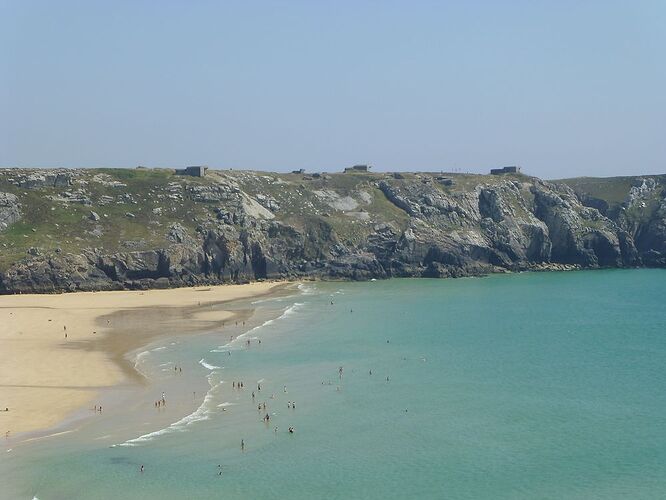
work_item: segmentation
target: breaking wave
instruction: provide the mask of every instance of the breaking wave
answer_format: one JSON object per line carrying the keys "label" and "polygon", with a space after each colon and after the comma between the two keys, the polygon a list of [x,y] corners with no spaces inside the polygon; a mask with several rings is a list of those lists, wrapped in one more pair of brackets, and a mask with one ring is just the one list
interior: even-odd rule
{"label": "breaking wave", "polygon": [[274,319],[270,319],[255,327],[237,336],[234,340],[209,351],[212,353],[217,353],[226,352],[232,350],[232,344],[241,339],[243,339],[249,335],[251,339],[257,338],[251,334],[280,320],[284,319],[292,315],[301,307],[306,304],[297,302],[286,308],[280,316]]}
{"label": "breaking wave", "polygon": [[220,369],[223,367],[212,365],[208,363],[202,358],[199,362],[202,366],[210,370]]}

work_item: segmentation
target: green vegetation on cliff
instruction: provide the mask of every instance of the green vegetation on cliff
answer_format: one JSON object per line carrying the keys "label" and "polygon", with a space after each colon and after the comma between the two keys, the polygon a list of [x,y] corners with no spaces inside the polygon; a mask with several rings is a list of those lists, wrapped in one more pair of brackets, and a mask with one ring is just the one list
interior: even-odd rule
{"label": "green vegetation on cliff", "polygon": [[393,276],[456,276],[564,265],[581,266],[663,265],[666,260],[664,176],[625,177],[604,179],[584,178],[547,182],[521,174],[491,175],[416,172],[383,173],[291,174],[231,170],[211,171],[203,178],[176,175],[172,169],[2,169],[0,175],[0,283],[5,292],[28,290],[40,291],[176,285],[269,278],[319,277],[360,279]]}

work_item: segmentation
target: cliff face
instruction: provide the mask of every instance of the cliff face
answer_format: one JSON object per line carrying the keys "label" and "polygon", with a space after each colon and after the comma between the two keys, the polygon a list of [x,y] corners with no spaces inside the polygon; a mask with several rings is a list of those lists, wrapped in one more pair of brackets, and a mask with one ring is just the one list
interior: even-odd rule
{"label": "cliff face", "polygon": [[490,176],[451,174],[340,174],[315,176],[238,171],[214,171],[204,178],[177,176],[168,170],[38,170],[0,169],[0,291],[7,293],[162,287],[284,278],[364,279],[397,276],[455,277],[512,270],[666,265],[666,178],[657,176],[609,179],[577,179],[549,182],[521,175]]}

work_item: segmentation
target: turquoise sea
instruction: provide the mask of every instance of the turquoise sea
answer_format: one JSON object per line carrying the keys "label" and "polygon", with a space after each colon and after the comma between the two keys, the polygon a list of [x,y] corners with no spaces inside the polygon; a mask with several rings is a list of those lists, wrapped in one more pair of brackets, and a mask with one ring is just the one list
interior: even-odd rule
{"label": "turquoise sea", "polygon": [[[177,334],[134,354],[137,366],[150,380],[143,397],[124,398],[124,387],[108,398],[106,413],[74,423],[75,431],[11,446],[7,442],[0,459],[0,498],[79,499],[395,499],[666,499],[666,270],[611,270],[559,273],[533,273],[450,280],[401,279],[360,283],[305,283],[295,294],[236,306],[258,308],[249,333],[229,344],[231,329],[190,336]],[[165,391],[168,407],[157,411],[152,403]],[[243,390],[232,387],[235,381],[243,381]],[[174,363],[184,370],[174,374]]]}

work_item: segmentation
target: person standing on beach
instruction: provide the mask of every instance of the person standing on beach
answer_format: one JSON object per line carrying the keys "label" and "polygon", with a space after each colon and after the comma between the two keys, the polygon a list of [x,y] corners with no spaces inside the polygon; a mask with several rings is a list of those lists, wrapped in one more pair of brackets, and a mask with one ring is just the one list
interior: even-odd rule
{"label": "person standing on beach", "polygon": [[245,447],[245,444],[243,439],[241,439],[241,451],[244,451]]}

